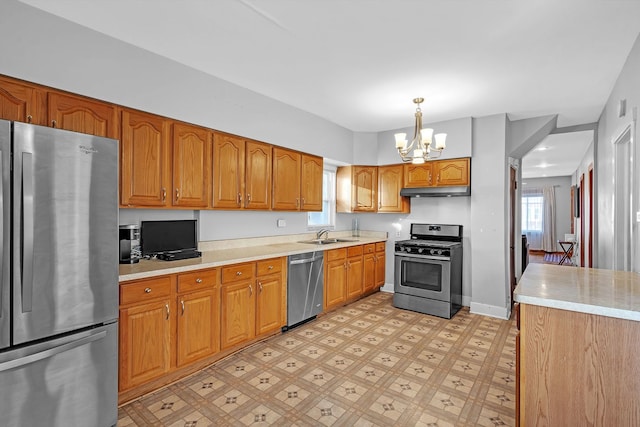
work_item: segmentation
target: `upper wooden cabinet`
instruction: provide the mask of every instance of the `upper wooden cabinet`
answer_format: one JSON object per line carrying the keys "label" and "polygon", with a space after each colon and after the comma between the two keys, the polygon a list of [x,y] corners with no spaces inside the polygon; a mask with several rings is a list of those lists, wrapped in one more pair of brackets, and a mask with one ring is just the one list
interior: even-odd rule
{"label": "upper wooden cabinet", "polygon": [[48,122],[52,127],[99,136],[113,138],[117,139],[120,135],[119,128],[120,130],[116,106],[111,104],[82,97],[56,92],[49,92],[48,97]]}
{"label": "upper wooden cabinet", "polygon": [[378,203],[377,194],[378,189],[377,170],[377,166],[347,166],[338,168],[336,178],[337,183],[336,202],[336,207],[338,212],[376,212]]}
{"label": "upper wooden cabinet", "polygon": [[211,191],[211,178],[212,148],[211,133],[208,129],[186,124],[174,123],[172,135],[173,157],[173,205],[177,206],[206,208],[209,204],[209,195]]}
{"label": "upper wooden cabinet", "polygon": [[435,184],[433,177],[432,162],[421,164],[404,164],[404,187],[409,188],[431,187]]}
{"label": "upper wooden cabinet", "polygon": [[247,140],[237,136],[219,133],[214,134],[214,157],[213,196],[212,207],[222,209],[269,209],[271,201],[271,145],[259,142]]}
{"label": "upper wooden cabinet", "polygon": [[322,211],[322,188],[323,158],[309,155],[278,147],[273,147],[273,169],[272,173],[273,179],[272,209],[276,210],[303,211]]}
{"label": "upper wooden cabinet", "polygon": [[459,159],[440,160],[434,163],[434,173],[436,177],[435,186],[456,186],[469,185],[470,181],[470,158],[461,158]]}
{"label": "upper wooden cabinet", "polygon": [[323,205],[323,158],[306,154],[301,154],[301,210],[308,211],[322,211]]}
{"label": "upper wooden cabinet", "polygon": [[8,120],[37,124],[38,125],[47,125],[46,114],[46,105],[47,96],[46,91],[34,85],[30,85],[16,80],[0,76],[0,118]]}
{"label": "upper wooden cabinet", "polygon": [[391,165],[387,166],[378,166],[378,212],[387,212],[408,213],[410,210],[410,205],[409,198],[400,196],[400,192],[403,187],[403,178],[404,170],[403,165]]}
{"label": "upper wooden cabinet", "polygon": [[170,152],[169,147],[170,123],[166,118],[130,110],[122,110],[121,157],[120,161],[121,167],[121,202],[123,206],[153,206],[162,207],[170,204],[171,196],[167,197],[167,193],[170,189]]}
{"label": "upper wooden cabinet", "polygon": [[271,145],[254,141],[246,141],[245,150],[245,190],[244,209],[258,209],[269,210],[271,203],[271,181],[272,159],[272,149]]}
{"label": "upper wooden cabinet", "polygon": [[440,186],[465,186],[470,184],[470,158],[458,158],[454,159],[437,160],[418,165],[408,164],[404,164],[404,187],[413,188]]}

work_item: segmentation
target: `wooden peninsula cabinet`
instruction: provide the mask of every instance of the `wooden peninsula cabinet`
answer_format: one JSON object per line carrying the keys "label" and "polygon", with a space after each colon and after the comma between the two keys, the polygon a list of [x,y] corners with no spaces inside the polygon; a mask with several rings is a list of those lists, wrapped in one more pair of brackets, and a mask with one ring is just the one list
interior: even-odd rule
{"label": "wooden peninsula cabinet", "polygon": [[529,264],[515,291],[515,298],[519,303],[519,335],[516,340],[518,401],[517,401],[518,426],[636,426],[640,424],[640,359],[637,355],[640,348],[640,276],[636,273],[539,264]]}

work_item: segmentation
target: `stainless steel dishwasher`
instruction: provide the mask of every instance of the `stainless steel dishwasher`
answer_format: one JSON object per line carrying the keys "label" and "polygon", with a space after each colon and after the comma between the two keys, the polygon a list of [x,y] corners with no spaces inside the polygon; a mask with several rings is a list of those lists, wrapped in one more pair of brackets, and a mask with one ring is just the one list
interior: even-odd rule
{"label": "stainless steel dishwasher", "polygon": [[304,322],[313,318],[322,311],[323,305],[323,282],[324,278],[323,269],[323,250],[306,253],[293,255],[288,257],[287,307],[287,326],[282,329],[287,330]]}

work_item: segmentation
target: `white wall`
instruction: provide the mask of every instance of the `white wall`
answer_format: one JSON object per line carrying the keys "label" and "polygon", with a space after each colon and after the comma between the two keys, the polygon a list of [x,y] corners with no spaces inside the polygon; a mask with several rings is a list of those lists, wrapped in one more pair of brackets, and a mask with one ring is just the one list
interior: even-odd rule
{"label": "white wall", "polygon": [[[556,207],[556,223],[555,230],[556,240],[563,240],[565,234],[571,233],[571,223],[573,219],[571,216],[571,176],[563,177],[530,178],[522,180],[523,190],[529,188],[539,188],[552,186],[554,187]],[[556,251],[561,251],[561,247],[557,246]],[[534,249],[541,249],[539,248],[531,248]]]}
{"label": "white wall", "polygon": [[[640,101],[640,35],[635,43],[604,108],[598,123],[598,137],[595,149],[595,155],[597,159],[595,175],[597,193],[595,197],[597,226],[594,247],[597,251],[596,267],[610,269],[614,268],[614,232],[613,228],[615,184],[614,179],[614,150],[613,143],[625,128],[633,124]],[[636,166],[633,182],[635,186],[629,195],[633,203],[633,213],[640,211],[640,206],[638,202],[640,195],[640,167]],[[632,237],[635,250],[635,257],[634,261],[635,271],[640,271],[640,235],[638,222],[633,222]],[[637,136],[633,142],[632,152],[637,166],[640,152]],[[624,117],[618,117],[618,105],[620,100],[626,100],[627,112]]]}
{"label": "white wall", "polygon": [[510,314],[510,298],[508,274],[508,183],[509,179],[506,149],[506,139],[507,119],[505,114],[473,119],[473,152],[471,177],[472,183],[470,226],[471,230],[470,241],[471,239],[472,302],[470,306],[472,311],[504,318]]}

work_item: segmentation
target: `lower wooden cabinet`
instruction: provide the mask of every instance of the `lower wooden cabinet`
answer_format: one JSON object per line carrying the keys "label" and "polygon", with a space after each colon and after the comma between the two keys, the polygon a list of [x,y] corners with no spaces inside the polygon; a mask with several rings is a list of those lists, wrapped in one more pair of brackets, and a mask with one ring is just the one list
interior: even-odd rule
{"label": "lower wooden cabinet", "polygon": [[245,263],[223,267],[222,272],[221,305],[221,349],[225,350],[242,344],[256,337],[277,331],[286,323],[286,313],[283,295],[286,299],[286,257],[258,261],[254,263]]}
{"label": "lower wooden cabinet", "polygon": [[149,303],[137,304],[120,310],[119,339],[119,390],[125,390],[163,375],[171,370],[171,337],[172,321],[170,308],[172,304],[169,298],[164,298]]}
{"label": "lower wooden cabinet", "polygon": [[218,269],[209,269],[191,273],[162,276],[120,284],[119,353],[119,390],[122,392],[160,378],[181,367],[215,354],[219,349],[219,306]]}
{"label": "lower wooden cabinet", "polygon": [[374,288],[378,288],[385,285],[386,269],[386,258],[385,254],[386,248],[386,242],[377,242],[375,245],[375,283]]}
{"label": "lower wooden cabinet", "polygon": [[217,289],[184,294],[178,297],[176,312],[177,322],[177,347],[176,362],[177,366],[183,366],[219,351],[219,320],[218,316],[219,310],[218,294]]}
{"label": "lower wooden cabinet", "polygon": [[347,269],[346,258],[346,248],[325,251],[324,290],[324,309],[327,310],[343,305],[346,299]]}
{"label": "lower wooden cabinet", "polygon": [[347,248],[347,300],[349,300],[360,297],[363,293],[363,246],[361,245]]}

